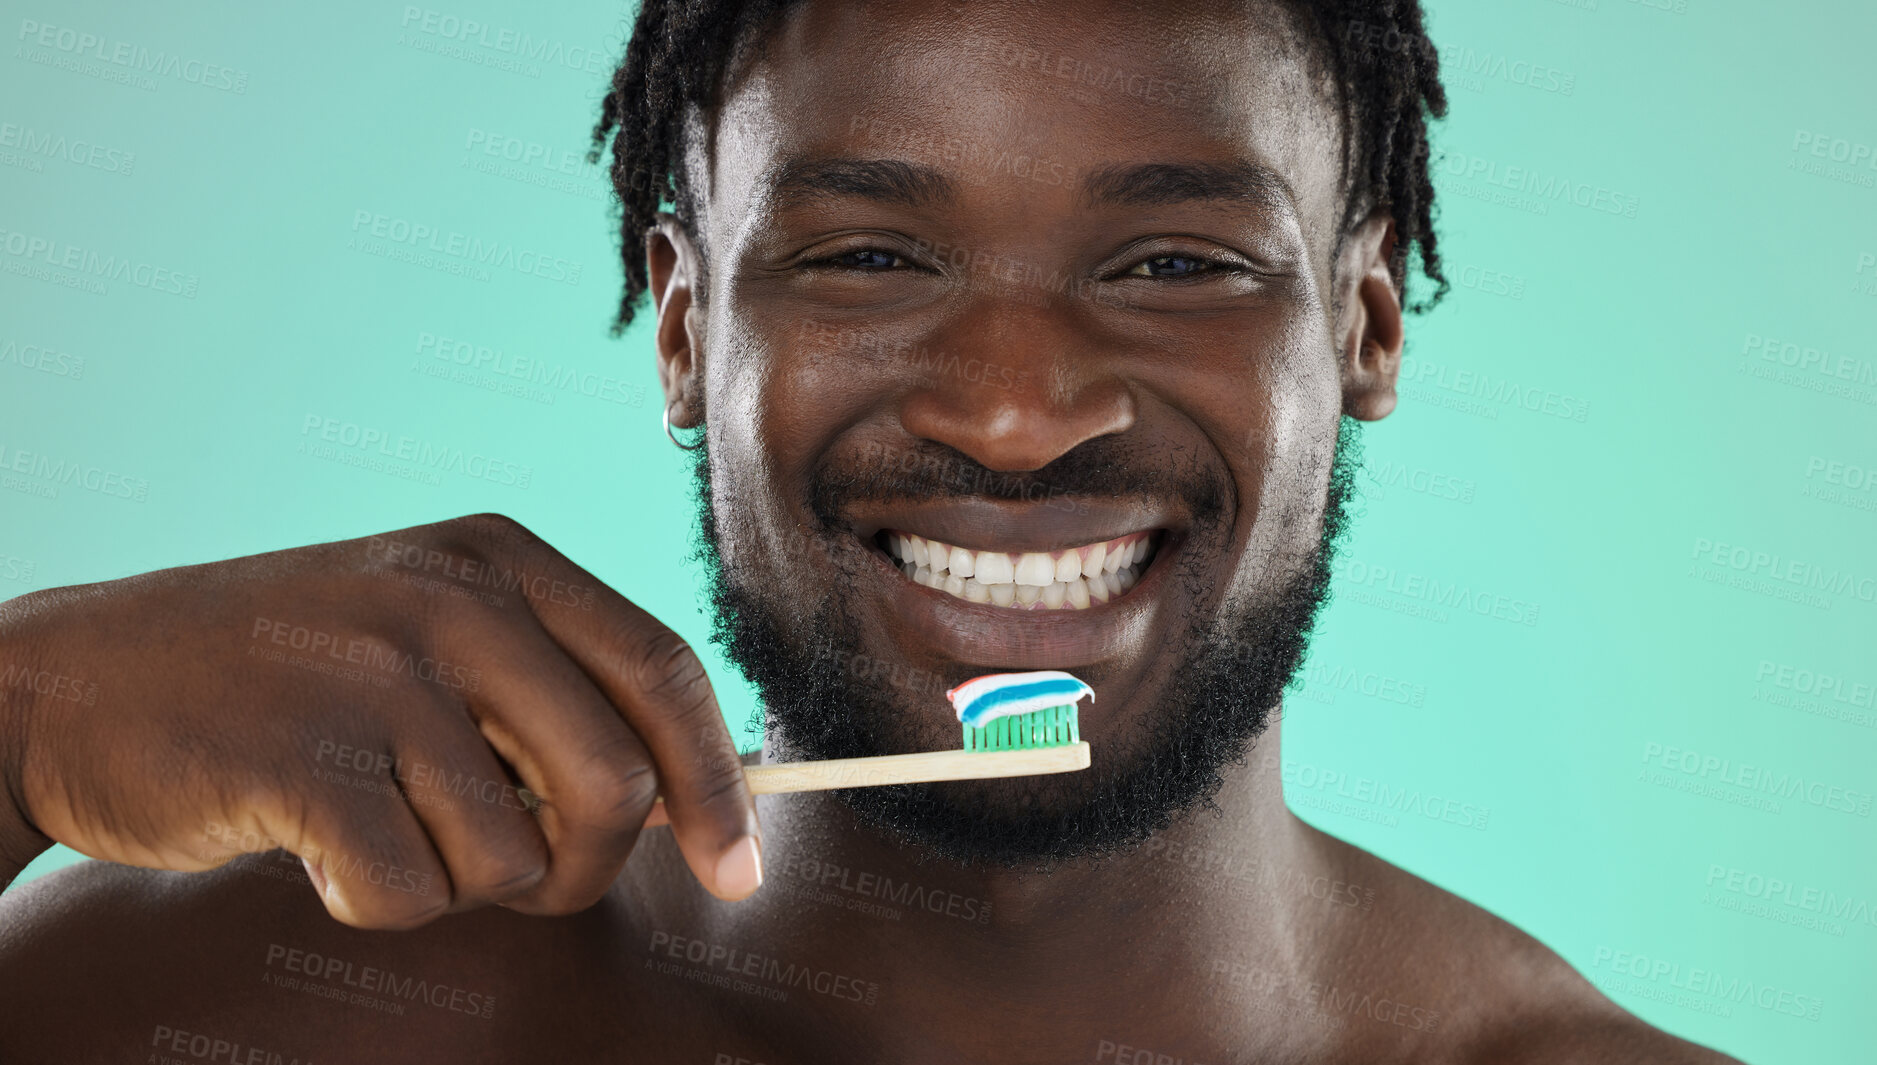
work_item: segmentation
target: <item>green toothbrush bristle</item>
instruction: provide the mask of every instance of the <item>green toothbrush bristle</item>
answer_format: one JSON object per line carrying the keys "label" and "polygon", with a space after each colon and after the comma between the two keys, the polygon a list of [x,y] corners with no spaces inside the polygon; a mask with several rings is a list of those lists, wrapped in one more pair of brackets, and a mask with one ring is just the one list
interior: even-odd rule
{"label": "green toothbrush bristle", "polygon": [[1009,750],[1061,746],[1079,741],[1077,707],[1072,704],[1046,708],[1032,713],[998,718],[981,727],[962,726],[964,750]]}

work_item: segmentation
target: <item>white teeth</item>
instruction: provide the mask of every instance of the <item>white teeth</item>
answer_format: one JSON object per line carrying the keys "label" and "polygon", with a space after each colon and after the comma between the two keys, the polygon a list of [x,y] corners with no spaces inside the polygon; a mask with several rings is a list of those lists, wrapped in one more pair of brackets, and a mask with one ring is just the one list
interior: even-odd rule
{"label": "white teeth", "polygon": [[1087,609],[1132,589],[1139,582],[1149,548],[1146,537],[1137,535],[1117,545],[1111,541],[1065,551],[1057,558],[1046,552],[1012,553],[968,550],[910,534],[891,532],[884,539],[900,570],[913,582],[970,602],[1028,609]]}
{"label": "white teeth", "polygon": [[949,571],[958,577],[967,578],[974,576],[976,559],[975,553],[956,546],[950,548],[948,560]]}
{"label": "white teeth", "polygon": [[975,565],[975,576],[980,582],[992,586],[1013,584],[1014,576],[1012,565],[1007,554],[982,551],[977,554]]}
{"label": "white teeth", "polygon": [[1067,583],[1066,599],[1071,607],[1077,609],[1086,609],[1090,604],[1090,596],[1087,583],[1080,578]]}
{"label": "white teeth", "polygon": [[1015,583],[1021,586],[1033,586],[1039,588],[1049,585],[1055,580],[1055,563],[1046,553],[1026,552],[1021,555],[1015,567],[1014,574]]}
{"label": "white teeth", "polygon": [[1078,554],[1074,551],[1065,551],[1062,557],[1056,562],[1054,577],[1055,582],[1066,583],[1078,579],[1081,575],[1080,560]]}

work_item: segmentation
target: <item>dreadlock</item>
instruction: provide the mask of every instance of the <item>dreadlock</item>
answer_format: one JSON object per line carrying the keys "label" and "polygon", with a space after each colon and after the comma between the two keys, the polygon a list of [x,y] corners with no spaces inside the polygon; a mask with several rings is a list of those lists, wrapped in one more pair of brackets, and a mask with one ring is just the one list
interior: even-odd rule
{"label": "dreadlock", "polygon": [[[597,163],[609,137],[613,138],[610,177],[618,198],[625,287],[611,331],[616,337],[628,326],[649,283],[642,241],[666,202],[701,253],[709,258],[696,228],[698,206],[686,161],[686,123],[693,110],[714,115],[722,76],[795,0],[642,0],[633,33],[594,128],[588,162]],[[1446,115],[1447,99],[1439,77],[1437,53],[1425,35],[1419,0],[1282,0],[1305,18],[1319,45],[1315,60],[1326,65],[1345,115],[1349,181],[1343,216],[1386,204],[1396,227],[1396,250],[1390,265],[1395,284],[1406,294],[1409,255],[1418,252],[1420,272],[1437,286],[1432,296],[1407,308],[1418,313],[1433,307],[1449,290],[1436,242],[1427,122]]]}

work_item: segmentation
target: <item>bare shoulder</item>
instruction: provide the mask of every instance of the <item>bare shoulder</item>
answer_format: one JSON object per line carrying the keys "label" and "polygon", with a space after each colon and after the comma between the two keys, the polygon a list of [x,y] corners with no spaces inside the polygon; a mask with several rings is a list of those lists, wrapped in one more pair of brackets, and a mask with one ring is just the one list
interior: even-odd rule
{"label": "bare shoulder", "polygon": [[208,873],[168,873],[90,861],[62,869],[0,896],[0,1001],[7,1001],[10,1020],[0,1033],[0,1061],[392,1060],[391,1051],[409,1045],[418,1060],[483,1060],[507,1046],[522,1047],[561,1011],[565,999],[545,995],[519,959],[566,953],[529,949],[531,940],[562,939],[581,918],[530,918],[500,910],[448,915],[412,932],[372,932],[344,926],[326,914],[295,860],[276,855],[248,855]]}
{"label": "bare shoulder", "polygon": [[1563,1011],[1535,1016],[1522,1024],[1508,1024],[1492,1038],[1480,1041],[1459,1063],[1507,1063],[1511,1065],[1742,1065],[1737,1059],[1665,1032],[1612,1005],[1617,1015],[1583,1016]]}
{"label": "bare shoulder", "polygon": [[1397,1038],[1387,1053],[1377,1046],[1373,1061],[1391,1058],[1470,1065],[1738,1065],[1738,1060],[1655,1028],[1613,1002],[1551,948],[1483,908],[1347,843],[1323,836],[1330,858],[1351,882],[1372,886],[1375,912],[1360,921],[1343,920],[1335,933],[1337,957],[1356,958],[1360,979],[1440,1018],[1439,1032],[1420,1035],[1412,1049]]}

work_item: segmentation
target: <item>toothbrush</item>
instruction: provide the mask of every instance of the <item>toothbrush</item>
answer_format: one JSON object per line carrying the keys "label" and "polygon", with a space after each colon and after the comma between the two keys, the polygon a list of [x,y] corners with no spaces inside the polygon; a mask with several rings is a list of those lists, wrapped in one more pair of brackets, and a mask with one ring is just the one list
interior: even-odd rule
{"label": "toothbrush", "polygon": [[[963,749],[906,754],[774,764],[743,767],[751,794],[769,794],[953,780],[997,778],[1077,771],[1090,766],[1089,744],[1079,738],[1077,703],[1082,697],[1095,698],[1091,687],[1072,675],[1059,670],[985,675],[968,681],[946,692],[961,725]],[[646,827],[668,823],[661,796],[646,823]]]}

